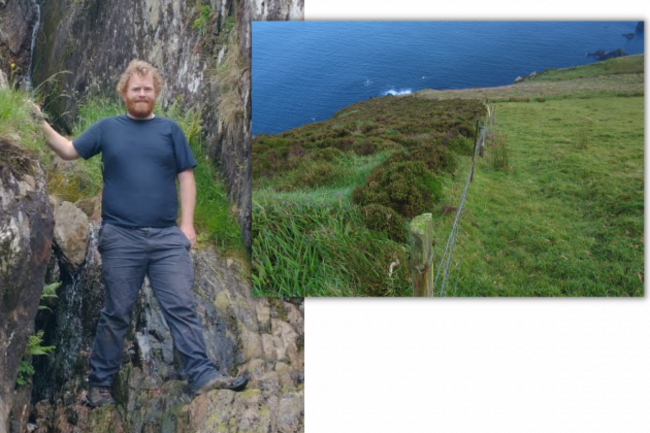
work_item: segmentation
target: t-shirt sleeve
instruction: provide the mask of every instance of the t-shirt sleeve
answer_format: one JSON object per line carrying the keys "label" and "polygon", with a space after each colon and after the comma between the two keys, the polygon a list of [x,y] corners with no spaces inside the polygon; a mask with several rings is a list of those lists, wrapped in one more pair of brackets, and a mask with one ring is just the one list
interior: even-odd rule
{"label": "t-shirt sleeve", "polygon": [[101,140],[102,120],[94,124],[79,136],[73,139],[73,146],[79,155],[84,159],[88,159],[96,155],[102,151]]}
{"label": "t-shirt sleeve", "polygon": [[193,155],[186,138],[181,128],[175,123],[173,123],[172,130],[172,138],[176,160],[177,174],[189,168],[194,168],[197,164],[197,163]]}

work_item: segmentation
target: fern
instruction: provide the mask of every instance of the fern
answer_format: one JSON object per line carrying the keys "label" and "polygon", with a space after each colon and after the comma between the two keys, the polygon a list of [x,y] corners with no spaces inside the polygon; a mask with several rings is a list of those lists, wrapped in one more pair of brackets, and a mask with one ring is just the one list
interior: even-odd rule
{"label": "fern", "polygon": [[[62,282],[59,282],[44,286],[43,291],[41,296],[41,300],[59,298],[56,294],[56,290],[61,286]],[[38,307],[38,310],[50,310],[50,308],[45,305],[40,304]]]}
{"label": "fern", "polygon": [[53,351],[56,346],[42,346],[43,341],[43,337],[44,331],[40,330],[35,334],[29,336],[28,343],[26,349],[26,356],[43,355],[47,355]]}

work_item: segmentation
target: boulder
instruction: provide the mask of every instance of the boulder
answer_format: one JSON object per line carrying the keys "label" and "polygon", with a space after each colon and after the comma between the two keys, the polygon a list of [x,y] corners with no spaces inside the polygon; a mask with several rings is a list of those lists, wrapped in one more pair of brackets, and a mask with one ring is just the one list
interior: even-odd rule
{"label": "boulder", "polygon": [[34,324],[50,254],[53,229],[53,213],[49,205],[46,189],[45,173],[37,158],[6,137],[0,137],[0,353],[5,355],[0,357],[0,431],[9,431],[9,415],[14,407],[15,397],[14,390],[20,362],[23,357],[28,338],[34,331]]}
{"label": "boulder", "polygon": [[54,216],[55,220],[55,225],[54,236],[55,246],[61,250],[62,256],[62,261],[73,270],[77,270],[84,261],[86,256],[89,231],[89,223],[88,216],[80,209],[70,202],[63,201],[55,210]]}

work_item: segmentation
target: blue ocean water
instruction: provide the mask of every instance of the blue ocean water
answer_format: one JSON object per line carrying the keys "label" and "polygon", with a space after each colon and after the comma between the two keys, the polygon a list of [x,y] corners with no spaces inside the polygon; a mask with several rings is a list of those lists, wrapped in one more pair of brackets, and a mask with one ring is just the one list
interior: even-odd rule
{"label": "blue ocean water", "polygon": [[[621,47],[629,54],[644,53],[644,33],[635,31],[637,22],[500,21],[486,22],[473,21],[461,22],[329,22],[325,21],[283,22],[252,22],[252,131],[254,135],[261,133],[278,133],[310,122],[326,120],[338,110],[356,102],[383,95],[415,92],[427,88],[439,90],[498,86],[512,84],[516,78],[552,67],[559,68],[588,64],[598,60],[585,54],[601,49],[608,52]],[[624,38],[623,33],[636,33],[633,39]]]}

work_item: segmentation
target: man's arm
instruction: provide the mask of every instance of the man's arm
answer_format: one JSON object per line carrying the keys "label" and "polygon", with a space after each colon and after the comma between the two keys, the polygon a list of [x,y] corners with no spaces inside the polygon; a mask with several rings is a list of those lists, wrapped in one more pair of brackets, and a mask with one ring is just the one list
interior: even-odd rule
{"label": "man's arm", "polygon": [[[80,158],[80,155],[78,154],[71,141],[67,139],[54,130],[46,120],[42,120],[42,127],[46,135],[47,141],[47,145],[64,160],[74,160]],[[42,113],[40,109],[37,105],[33,104],[34,111],[42,118]]]}
{"label": "man's arm", "polygon": [[195,181],[192,167],[179,173],[177,177],[179,184],[181,207],[181,221],[180,228],[190,241],[192,248],[196,243],[196,237],[193,220],[196,196],[196,190]]}

